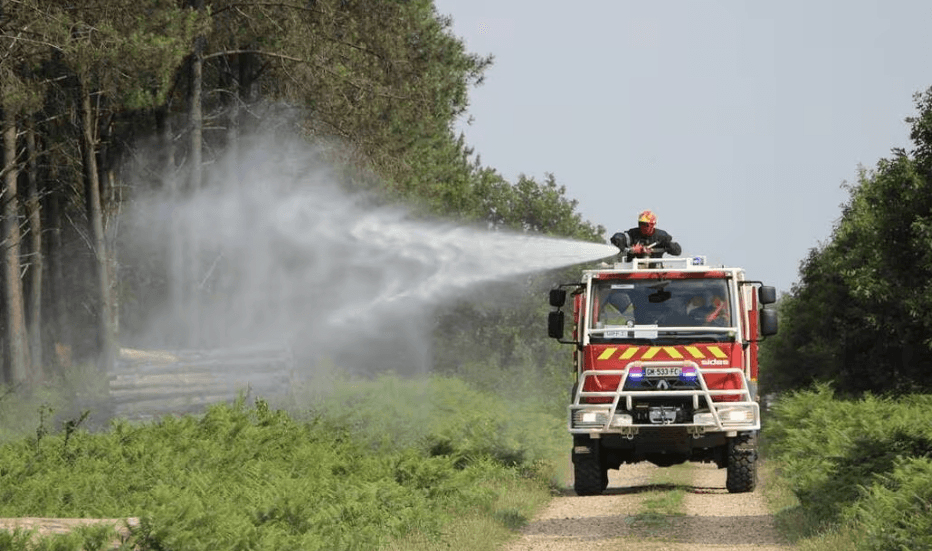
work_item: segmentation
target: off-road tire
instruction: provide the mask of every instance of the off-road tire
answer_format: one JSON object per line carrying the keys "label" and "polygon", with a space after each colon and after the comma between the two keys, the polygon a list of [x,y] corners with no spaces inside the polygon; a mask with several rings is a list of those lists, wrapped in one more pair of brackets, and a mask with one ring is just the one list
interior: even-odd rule
{"label": "off-road tire", "polygon": [[729,439],[728,444],[726,488],[729,493],[740,493],[753,492],[756,486],[757,478],[757,460],[758,454],[756,433],[741,433],[737,437]]}
{"label": "off-road tire", "polygon": [[608,475],[598,441],[585,437],[583,438],[574,438],[574,448],[572,454],[574,466],[574,489],[577,495],[582,496],[601,495],[608,486]]}

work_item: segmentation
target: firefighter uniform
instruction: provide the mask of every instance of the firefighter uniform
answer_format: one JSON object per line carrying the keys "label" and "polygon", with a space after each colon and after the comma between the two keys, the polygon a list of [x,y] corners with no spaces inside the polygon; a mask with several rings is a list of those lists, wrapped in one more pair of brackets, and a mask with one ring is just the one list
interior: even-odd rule
{"label": "firefighter uniform", "polygon": [[[623,232],[616,233],[610,238],[611,243],[618,247],[623,251],[639,244],[646,247],[653,244],[650,255],[651,258],[661,258],[665,252],[675,257],[680,255],[682,251],[681,246],[673,240],[671,235],[663,230],[655,228],[652,235],[649,236],[642,233],[640,227],[636,227]],[[626,261],[630,261],[635,255],[629,252]]]}

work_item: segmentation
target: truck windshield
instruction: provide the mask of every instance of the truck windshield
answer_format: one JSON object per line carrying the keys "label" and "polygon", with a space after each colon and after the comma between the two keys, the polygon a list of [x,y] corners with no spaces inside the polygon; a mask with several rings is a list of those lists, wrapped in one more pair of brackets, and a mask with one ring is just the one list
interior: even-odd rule
{"label": "truck windshield", "polygon": [[649,326],[686,328],[729,327],[733,325],[731,306],[726,278],[714,279],[632,280],[605,280],[593,282],[590,328],[597,329],[616,327]]}

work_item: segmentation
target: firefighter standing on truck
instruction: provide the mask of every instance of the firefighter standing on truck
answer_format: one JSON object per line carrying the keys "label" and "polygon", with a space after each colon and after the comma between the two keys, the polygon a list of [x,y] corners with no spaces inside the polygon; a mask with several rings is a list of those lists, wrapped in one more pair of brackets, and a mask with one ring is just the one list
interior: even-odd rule
{"label": "firefighter standing on truck", "polygon": [[638,215],[638,227],[632,228],[624,232],[615,233],[609,241],[627,255],[625,260],[629,262],[634,258],[661,258],[665,252],[675,257],[682,253],[680,245],[672,240],[672,236],[665,231],[655,227],[657,218],[651,210],[645,210]]}

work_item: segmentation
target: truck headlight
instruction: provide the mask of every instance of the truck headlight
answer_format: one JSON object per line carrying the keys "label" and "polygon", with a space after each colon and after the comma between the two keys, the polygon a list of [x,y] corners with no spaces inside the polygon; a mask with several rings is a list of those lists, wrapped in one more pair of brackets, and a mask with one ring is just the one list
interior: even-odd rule
{"label": "truck headlight", "polygon": [[574,428],[603,428],[608,421],[608,411],[604,410],[577,410],[573,412],[572,420]]}
{"label": "truck headlight", "polygon": [[714,417],[712,413],[698,413],[693,416],[693,423],[697,425],[715,425]]}
{"label": "truck headlight", "polygon": [[612,420],[611,425],[613,427],[629,426],[633,424],[633,419],[631,415],[625,414],[616,414]]}
{"label": "truck headlight", "polygon": [[736,407],[720,408],[718,411],[720,418],[723,423],[734,424],[750,423],[754,422],[755,418],[753,409],[749,407],[745,407],[735,406]]}

